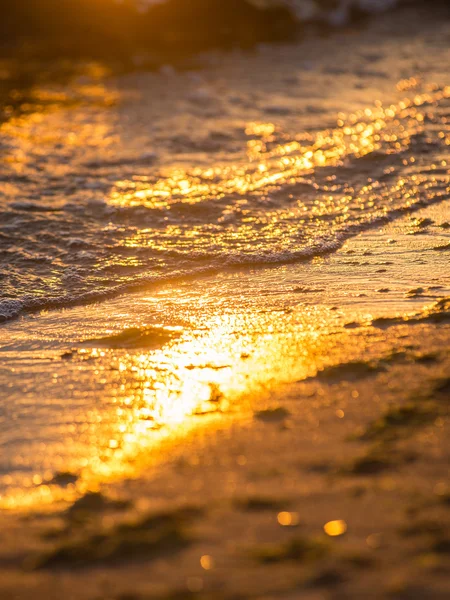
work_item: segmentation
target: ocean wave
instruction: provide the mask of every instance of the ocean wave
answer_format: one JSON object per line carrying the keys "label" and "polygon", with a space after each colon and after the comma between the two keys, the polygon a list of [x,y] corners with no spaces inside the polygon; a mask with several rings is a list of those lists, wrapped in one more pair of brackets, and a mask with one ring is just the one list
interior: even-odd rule
{"label": "ocean wave", "polygon": [[[342,247],[346,240],[372,227],[383,225],[405,214],[411,214],[429,205],[450,198],[450,187],[446,187],[445,193],[432,197],[427,200],[421,199],[406,206],[401,206],[381,215],[367,217],[363,222],[351,224],[322,239],[316,239],[313,244],[302,248],[294,248],[283,250],[269,249],[248,254],[223,250],[218,253],[201,253],[191,252],[189,264],[185,270],[176,270],[155,276],[149,276],[138,272],[125,283],[116,284],[116,278],[110,279],[108,287],[94,289],[80,293],[75,292],[52,296],[26,294],[20,299],[0,299],[0,323],[12,320],[22,315],[38,312],[44,310],[61,309],[100,302],[114,297],[173,282],[214,274],[225,269],[246,268],[261,268],[305,261],[332,253]],[[186,257],[184,252],[174,253],[172,257],[182,261]],[[202,264],[196,266],[196,257]],[[75,278],[79,284],[82,278]]]}
{"label": "ocean wave", "polygon": [[[335,128],[293,136],[267,123],[249,123],[246,128],[247,160],[187,170],[179,168],[159,172],[151,165],[152,176],[136,177],[136,169],[150,168],[139,161],[104,160],[80,177],[74,156],[73,172],[63,170],[60,178],[55,176],[60,153],[56,149],[47,171],[33,161],[29,162],[30,185],[20,181],[20,193],[35,195],[39,185],[48,198],[39,201],[14,201],[4,208],[0,227],[2,292],[0,317],[3,321],[24,312],[90,302],[152,284],[226,268],[286,263],[310,258],[334,251],[351,235],[398,215],[447,198],[450,191],[448,169],[439,157],[446,154],[450,88],[432,88],[384,108],[379,104],[345,117],[341,115]],[[60,203],[59,196],[48,195],[49,176],[58,191],[75,190],[77,201]],[[89,183],[96,180],[99,165],[105,178],[116,182],[100,192]],[[79,148],[81,162],[87,161],[85,140]],[[401,88],[414,84],[404,81]],[[23,144],[23,135],[16,139]]]}
{"label": "ocean wave", "polygon": [[[128,76],[117,83],[131,97],[120,106],[83,102],[69,109],[64,105],[12,117],[0,125],[5,150],[0,167],[0,321],[29,312],[93,302],[148,286],[231,268],[244,268],[302,261],[334,251],[350,236],[385,221],[449,197],[448,147],[450,136],[450,88],[422,82],[419,76],[392,80],[378,52],[364,43],[363,51],[353,58],[343,51],[338,59],[334,54],[313,71],[304,66],[306,45],[275,49],[264,47],[250,58],[244,53],[222,56],[222,66],[192,73],[166,72]],[[386,93],[389,103],[369,102],[379,94],[377,86],[396,86]],[[323,87],[340,78],[340,95]],[[259,65],[260,77],[256,84],[248,64]],[[98,84],[95,99],[110,92]],[[230,64],[237,74],[233,84],[228,80]],[[353,106],[353,113],[338,112],[340,106]],[[321,40],[316,40],[310,55],[314,56]],[[286,67],[279,64],[291,52]],[[374,79],[374,61],[380,76]]]}

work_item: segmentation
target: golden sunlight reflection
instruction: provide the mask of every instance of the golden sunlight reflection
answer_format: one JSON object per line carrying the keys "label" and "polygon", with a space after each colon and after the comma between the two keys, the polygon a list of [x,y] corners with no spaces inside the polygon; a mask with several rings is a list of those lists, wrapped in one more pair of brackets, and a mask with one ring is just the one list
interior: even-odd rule
{"label": "golden sunlight reflection", "polygon": [[[121,229],[113,239],[116,253],[99,260],[92,270],[127,268],[142,261],[147,275],[183,272],[184,262],[203,260],[207,268],[263,259],[290,260],[296,251],[312,250],[316,257],[332,230],[334,241],[362,223],[387,216],[392,208],[404,210],[429,196],[434,200],[448,193],[449,174],[436,163],[417,172],[407,151],[396,160],[405,167],[396,173],[389,156],[408,150],[414,137],[424,132],[424,120],[443,98],[450,98],[450,88],[429,87],[428,91],[386,107],[379,103],[350,115],[339,114],[337,126],[314,134],[307,132],[291,137],[269,122],[246,123],[247,146],[240,162],[201,169],[168,168],[153,181],[149,175],[136,175],[133,163],[122,180],[116,181],[114,162],[111,180],[115,182],[109,201],[116,205],[170,210],[181,207],[181,217],[164,213],[140,220],[144,211],[130,211],[132,226]],[[48,380],[63,396],[70,387],[66,380],[71,373],[74,403],[54,440],[45,439],[36,451],[46,456],[43,470],[21,479],[20,467],[8,485],[9,493],[0,500],[1,508],[31,507],[74,497],[107,481],[135,476],[147,466],[164,458],[178,439],[188,444],[191,433],[204,425],[212,432],[215,422],[251,415],[253,397],[264,398],[274,386],[311,375],[326,361],[338,338],[330,335],[339,318],[326,308],[305,306],[295,309],[262,310],[264,303],[247,305],[208,304],[208,294],[202,289],[202,302],[195,301],[177,338],[163,331],[159,345],[99,342],[78,348],[67,362],[56,360]],[[364,168],[353,188],[343,168],[343,185],[335,185],[335,174],[324,178],[323,186],[303,176],[325,167],[342,165],[380,150],[384,160],[382,178],[370,178]],[[81,150],[86,143],[104,148],[113,143],[103,113],[73,134],[71,123],[52,134],[65,145]],[[1,125],[1,132],[35,146],[39,155],[46,156],[48,139],[28,121],[43,119],[38,111]],[[306,183],[312,193],[285,195],[272,205],[268,192],[285,183]],[[186,205],[228,197],[213,215],[217,202],[204,202],[201,218]],[[297,516],[281,512],[278,521],[281,526],[295,526]],[[432,130],[449,145],[442,119],[436,119]],[[67,485],[58,485],[54,474],[70,472]],[[173,289],[173,302],[185,302],[182,290]],[[340,535],[338,525],[326,525],[327,535]],[[85,92],[98,97],[102,86]],[[129,252],[130,248],[144,249],[142,253]],[[140,305],[136,304],[134,315],[140,315]],[[339,409],[335,416],[344,418],[344,411]],[[402,89],[415,88],[404,82]],[[60,176],[69,167],[62,165]]]}
{"label": "golden sunlight reflection", "polygon": [[[76,359],[80,369],[95,360],[95,377],[105,383],[103,395],[110,398],[106,411],[102,413],[93,407],[90,411],[90,425],[80,427],[78,436],[79,452],[67,467],[78,474],[76,480],[63,487],[54,483],[54,472],[37,474],[27,487],[13,488],[0,502],[2,508],[31,508],[74,498],[83,491],[95,489],[100,483],[138,475],[143,468],[164,457],[171,445],[179,440],[188,443],[190,435],[203,425],[213,432],[215,419],[244,419],[251,415],[253,398],[266,398],[273,386],[314,373],[318,363],[333,344],[332,338],[325,336],[334,326],[336,315],[328,310],[310,307],[301,311],[267,311],[251,314],[246,311],[230,310],[197,317],[197,322],[177,339],[156,350],[87,348],[78,351]],[[282,526],[294,526],[297,516],[280,514],[279,521]]]}
{"label": "golden sunlight reflection", "polygon": [[328,522],[324,526],[324,530],[327,535],[331,537],[337,537],[342,535],[346,533],[347,529],[347,525],[345,521],[341,520],[336,520]]}
{"label": "golden sunlight reflection", "polygon": [[346,159],[353,157],[359,158],[384,148],[386,153],[397,153],[410,146],[411,138],[423,129],[424,110],[450,96],[450,86],[440,89],[432,85],[428,91],[410,98],[405,98],[396,104],[384,107],[379,101],[371,108],[362,109],[352,115],[338,114],[337,128],[324,130],[314,134],[302,133],[293,138],[279,131],[273,123],[248,123],[245,129],[247,136],[247,162],[187,170],[178,167],[163,170],[160,178],[153,182],[146,177],[117,181],[110,198],[110,203],[121,206],[144,206],[148,208],[164,208],[176,203],[194,204],[212,198],[220,198],[226,195],[243,195],[293,182],[321,167],[341,165]]}

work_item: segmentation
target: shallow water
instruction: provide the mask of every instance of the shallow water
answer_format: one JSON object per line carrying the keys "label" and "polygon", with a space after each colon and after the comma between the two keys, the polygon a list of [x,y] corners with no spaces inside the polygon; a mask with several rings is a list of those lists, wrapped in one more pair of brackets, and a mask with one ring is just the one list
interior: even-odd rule
{"label": "shallow water", "polygon": [[[406,212],[446,199],[449,187],[448,163],[450,88],[439,82],[422,82],[420,76],[399,80],[388,104],[373,100],[349,115],[328,107],[329,97],[304,106],[304,91],[297,105],[295,93],[300,82],[284,83],[284,96],[280,103],[252,103],[251,89],[239,90],[239,97],[221,97],[222,82],[194,74],[186,76],[137,76],[126,89],[85,85],[60,93],[64,100],[71,96],[80,104],[65,108],[55,91],[55,106],[8,120],[1,126],[4,151],[0,177],[2,211],[0,229],[2,248],[0,318],[6,319],[31,310],[63,306],[121,293],[143,284],[219,270],[225,267],[293,262],[333,252],[351,235]],[[148,86],[154,83],[164,97],[153,100]],[[317,129],[315,122],[334,122],[333,126]],[[242,121],[242,113],[249,113],[258,119]],[[351,103],[352,92],[346,89],[345,106]],[[50,91],[36,91],[37,100]],[[310,121],[308,129],[294,126]],[[166,98],[171,109],[163,111]]]}

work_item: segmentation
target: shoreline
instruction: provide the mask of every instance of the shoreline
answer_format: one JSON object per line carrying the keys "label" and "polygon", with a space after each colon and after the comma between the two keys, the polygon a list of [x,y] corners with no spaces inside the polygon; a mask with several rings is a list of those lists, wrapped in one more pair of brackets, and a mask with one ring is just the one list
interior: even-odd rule
{"label": "shoreline", "polygon": [[[298,313],[294,328],[305,353],[299,351],[288,329],[277,341],[272,331],[258,352],[257,336],[243,348],[256,354],[256,365],[271,345],[285,367],[285,377],[265,375],[266,382],[226,405],[195,415],[179,436],[169,437],[150,461],[142,446],[123,482],[89,484],[73,496],[75,483],[63,481],[49,485],[67,492],[48,511],[7,513],[1,518],[5,542],[0,557],[3,590],[21,600],[33,597],[55,600],[63,593],[77,599],[133,597],[148,600],[177,597],[256,598],[263,592],[276,598],[315,597],[319,593],[327,597],[416,598],[426,590],[427,598],[443,598],[448,590],[446,542],[450,525],[446,504],[449,491],[446,475],[450,449],[444,435],[448,424],[448,350],[450,346],[449,298],[436,313],[423,312],[421,306],[431,305],[449,290],[433,290],[434,298],[404,298],[392,318],[392,309],[381,305],[372,291],[357,310],[353,300],[339,311],[326,311],[328,323],[321,334],[316,319],[320,317],[306,288],[299,294],[303,301],[282,303],[278,293],[266,309],[271,323],[285,320]],[[98,556],[89,541],[91,535],[118,536],[127,522],[139,533],[142,521],[169,515],[173,527],[187,529],[186,549],[172,538],[169,557],[165,555],[162,541],[155,547],[138,536],[126,554]],[[32,354],[61,356],[68,343],[63,341],[59,349],[22,351],[29,365]],[[323,533],[323,526],[338,520],[347,529],[335,538]],[[67,506],[84,506],[80,521],[68,522]],[[367,240],[354,239],[346,250],[367,251]],[[383,248],[397,256],[393,263],[401,267],[402,254],[388,244]],[[306,559],[298,543],[310,547],[314,555]],[[201,565],[201,556],[211,557],[208,570]],[[74,582],[86,581],[85,587],[74,593]],[[309,354],[312,359],[296,366],[295,361]],[[304,328],[312,317],[312,339]],[[113,359],[120,349],[107,352],[107,363]],[[106,576],[111,592],[102,591]],[[370,310],[373,325],[363,320]],[[177,574],[169,582],[168,570]],[[103,360],[96,354],[97,369]],[[337,260],[345,260],[345,249]],[[59,366],[53,359],[52,372]],[[217,371],[209,370],[209,380]],[[23,536],[24,528],[33,535]],[[132,576],[133,584],[123,582]],[[416,567],[411,571],[411,556]]]}
{"label": "shoreline", "polygon": [[[350,239],[334,254],[306,263],[283,265],[269,269],[227,272],[194,280],[157,286],[153,290],[134,294],[132,304],[123,296],[99,304],[31,315],[3,325],[0,350],[5,366],[0,382],[10,386],[9,397],[19,400],[24,391],[32,403],[39,400],[22,380],[23,361],[37,361],[37,372],[32,371],[30,384],[35,376],[44,381],[49,377],[54,378],[52,396],[64,397],[68,375],[87,368],[80,391],[88,399],[103,387],[95,383],[98,360],[105,384],[109,378],[108,371],[123,360],[126,388],[133,380],[133,366],[141,351],[149,354],[149,373],[173,362],[175,377],[198,386],[199,401],[191,393],[185,411],[180,414],[180,424],[204,402],[211,382],[219,386],[221,394],[235,398],[238,406],[242,397],[261,394],[286,382],[314,374],[325,357],[313,356],[305,374],[294,366],[300,349],[290,340],[295,331],[304,332],[309,346],[315,338],[358,332],[377,320],[414,314],[450,295],[447,252],[435,249],[447,245],[450,233],[440,226],[450,211],[450,201],[422,209],[417,216],[409,215],[388,224],[381,230],[364,232]],[[285,347],[286,356],[277,367],[276,352],[265,346],[263,331],[279,330],[276,346]],[[246,311],[253,311],[258,297],[254,325],[244,319]],[[101,393],[106,396],[106,412],[110,412],[108,396],[115,397],[114,387]],[[258,348],[254,357],[241,359],[240,354],[247,355],[247,346]],[[224,345],[215,358],[214,338]],[[171,423],[171,417],[161,415],[160,424]],[[132,448],[138,449],[143,441],[140,437]],[[76,391],[79,386],[73,379],[70,387]],[[205,370],[201,362],[213,364]],[[346,279],[342,282],[342,272],[347,270]],[[190,371],[190,361],[197,366]],[[228,380],[240,381],[230,386]],[[176,395],[183,390],[174,388]],[[232,407],[235,400],[226,402]],[[234,327],[242,332],[234,334]]]}
{"label": "shoreline", "polygon": [[[435,202],[364,231],[346,239],[335,252],[302,263],[216,272],[212,275],[171,282],[95,304],[31,314],[0,324],[0,440],[1,444],[0,495],[0,596],[13,600],[268,600],[444,600],[450,593],[448,572],[450,534],[448,469],[450,450],[448,437],[450,384],[450,238],[449,161],[444,144],[432,146],[437,159],[430,165],[428,146],[419,132],[410,152],[399,157],[399,173],[411,186],[393,181],[391,188],[361,197],[363,205],[408,193],[411,202],[434,196]],[[95,169],[85,169],[83,181],[76,180],[83,206],[104,194],[103,217],[109,220],[118,176],[127,184],[159,165],[206,167],[211,164],[247,165],[247,146],[222,135],[218,148],[207,146],[210,132],[242,131],[244,123],[266,122],[284,143],[299,132],[322,131],[341,109],[356,114],[381,97],[388,103],[402,91],[394,86],[420,74],[426,82],[446,83],[446,65],[437,61],[449,31],[442,22],[432,48],[433,18],[421,27],[419,16],[410,12],[413,31],[397,16],[397,26],[384,16],[367,32],[360,33],[338,54],[339,38],[309,47],[262,48],[254,55],[212,55],[201,73],[136,74],[109,81],[96,95],[115,93],[123,100],[96,122],[97,107],[58,108],[33,128],[14,131],[11,140],[45,140],[48,131],[63,129],[69,115],[119,137],[107,152],[99,179],[103,186],[82,188]],[[356,162],[318,170],[317,179],[331,197],[337,176],[352,181],[356,190],[389,176],[397,155],[386,153],[381,162]],[[205,119],[211,97],[190,97],[194,88],[225,89],[225,81],[239,101]],[[146,134],[159,149],[154,163],[142,165],[132,152],[149,142],[140,136],[142,124],[160,120],[165,125]],[[123,239],[138,244],[145,212],[132,213],[127,206],[120,226],[135,225],[135,234]],[[9,184],[10,202],[41,189],[37,177],[28,188],[25,181]],[[44,196],[52,219],[66,199],[66,187]],[[65,165],[77,166],[98,153],[79,143]],[[58,161],[60,149],[51,157],[48,173],[61,167],[60,181],[68,177]],[[300,59],[307,62],[321,45],[313,66],[291,74]],[[17,210],[11,217],[26,229],[29,212]],[[354,51],[341,71],[336,63],[354,43]],[[182,201],[178,212],[195,228],[195,211],[183,213]],[[125,147],[125,162],[107,162]],[[268,109],[265,98],[276,90],[280,95]],[[300,200],[317,193],[299,186]],[[416,64],[416,52],[429,46],[428,51]],[[35,146],[26,146],[33,167]],[[425,179],[423,189],[412,184],[417,177]],[[360,56],[366,57],[363,75],[359,73]],[[124,121],[124,130],[107,127]],[[310,206],[312,214],[327,204]],[[327,82],[326,98],[319,96]]]}

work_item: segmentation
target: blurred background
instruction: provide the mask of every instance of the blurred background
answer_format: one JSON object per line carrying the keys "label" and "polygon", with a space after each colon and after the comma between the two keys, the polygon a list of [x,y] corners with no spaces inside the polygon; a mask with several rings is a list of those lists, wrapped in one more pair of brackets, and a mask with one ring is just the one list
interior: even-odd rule
{"label": "blurred background", "polygon": [[[386,10],[412,0],[114,0],[42,0],[32,3],[28,0],[1,0],[2,16],[0,23],[1,55],[6,56],[76,57],[126,59],[140,52],[178,55],[214,47],[249,46],[260,41],[283,40],[298,34],[303,24],[313,22],[328,26],[341,26],[371,13]],[[427,0],[426,4],[432,5],[434,0]]]}
{"label": "blurred background", "polygon": [[279,39],[293,33],[295,29],[293,14],[289,7],[276,3],[264,7],[246,0],[146,0],[41,0],[33,4],[26,0],[18,0],[12,3],[7,0],[2,0],[3,17],[0,26],[0,34],[3,41],[3,53],[37,53],[43,56],[58,53],[68,56],[99,57],[126,57],[138,51],[193,51],[215,46],[225,46],[236,43],[249,44],[262,39]]}

